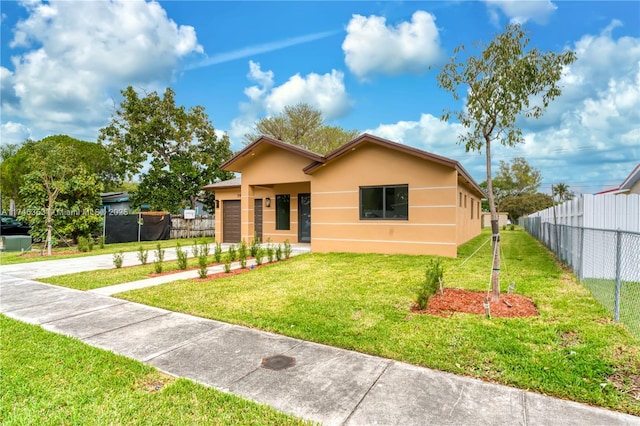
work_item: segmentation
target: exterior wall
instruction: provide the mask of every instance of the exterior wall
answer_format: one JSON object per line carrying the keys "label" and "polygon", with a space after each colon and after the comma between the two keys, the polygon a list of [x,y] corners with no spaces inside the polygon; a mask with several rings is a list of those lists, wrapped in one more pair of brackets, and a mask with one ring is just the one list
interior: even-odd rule
{"label": "exterior wall", "polygon": [[630,188],[629,193],[632,194],[640,194],[640,180],[639,180]]}
{"label": "exterior wall", "polygon": [[[311,198],[311,229],[312,249],[315,253],[332,251],[419,254],[432,254],[455,257],[457,253],[457,171],[451,168],[373,144],[362,144],[355,151],[345,155],[329,165],[316,171],[313,176]],[[409,189],[408,220],[360,219],[360,186],[396,185],[407,184]],[[480,232],[479,220],[477,228]]]}
{"label": "exterior wall", "polygon": [[457,206],[456,218],[457,230],[457,244],[460,245],[481,233],[481,200],[478,195],[471,191],[465,185],[459,184],[457,191],[458,191],[456,200]]}
{"label": "exterior wall", "polygon": [[[483,228],[492,226],[491,225],[491,214],[487,212],[483,212],[485,213],[482,213],[482,226]],[[501,212],[503,213],[499,213],[499,218],[498,223],[500,227],[507,225],[508,218],[508,214],[505,212]]]}

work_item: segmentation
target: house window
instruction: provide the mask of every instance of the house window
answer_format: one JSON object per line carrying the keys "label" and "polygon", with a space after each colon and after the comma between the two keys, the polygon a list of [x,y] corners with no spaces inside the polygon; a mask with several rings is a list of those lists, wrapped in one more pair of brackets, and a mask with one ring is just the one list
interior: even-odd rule
{"label": "house window", "polygon": [[276,195],[276,230],[290,230],[290,194],[283,194],[281,195]]}
{"label": "house window", "polygon": [[467,196],[465,193],[464,198],[464,208],[467,208]]}
{"label": "house window", "polygon": [[459,192],[459,207],[462,207],[462,201],[463,197],[462,196],[462,192]]}
{"label": "house window", "polygon": [[473,198],[471,198],[470,203],[471,207],[470,214],[470,219],[473,219],[474,215],[474,202]]}
{"label": "house window", "polygon": [[360,187],[360,220],[379,219],[387,219],[408,220],[408,185],[390,185],[388,186],[378,186]]}
{"label": "house window", "polygon": [[481,203],[479,200],[477,203],[477,219],[480,219]]}

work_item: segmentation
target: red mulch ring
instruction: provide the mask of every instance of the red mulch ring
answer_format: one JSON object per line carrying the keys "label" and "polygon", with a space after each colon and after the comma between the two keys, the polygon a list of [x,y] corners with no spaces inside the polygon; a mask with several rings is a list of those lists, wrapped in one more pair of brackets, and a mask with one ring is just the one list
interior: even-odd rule
{"label": "red mulch ring", "polygon": [[[487,293],[451,288],[445,288],[442,295],[438,292],[430,298],[426,310],[420,311],[415,304],[410,310],[414,313],[423,313],[445,317],[452,317],[456,312],[478,314],[485,315],[484,302]],[[499,302],[491,302],[491,298],[489,295],[490,307],[490,313],[492,317],[518,317],[537,316],[538,314],[535,303],[529,298],[515,294],[501,294]]]}

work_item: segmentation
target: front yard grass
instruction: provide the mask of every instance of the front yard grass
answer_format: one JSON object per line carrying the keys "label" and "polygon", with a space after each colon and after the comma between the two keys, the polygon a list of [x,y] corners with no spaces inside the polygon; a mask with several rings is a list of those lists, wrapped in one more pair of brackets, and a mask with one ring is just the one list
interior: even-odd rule
{"label": "front yard grass", "polygon": [[[204,282],[189,280],[118,294],[124,299],[199,316],[253,327],[277,333],[482,379],[639,415],[640,402],[627,393],[629,383],[613,383],[607,379],[615,373],[623,375],[640,374],[640,344],[621,325],[615,324],[607,313],[576,280],[574,276],[557,263],[552,254],[523,230],[501,232],[504,257],[502,276],[503,292],[513,280],[517,293],[533,298],[541,315],[535,317],[504,319],[457,313],[448,318],[410,314],[414,288],[423,278],[430,256],[328,253],[308,254],[229,278],[216,279]],[[459,249],[459,259],[442,259],[445,286],[486,291],[489,285],[491,246],[487,244],[461,268],[456,267],[490,237],[487,230]]]}
{"label": "front yard grass", "polygon": [[302,425],[303,421],[280,413],[269,407],[257,404],[184,379],[177,379],[162,373],[150,366],[86,345],[75,339],[45,331],[37,326],[25,324],[0,315],[0,390],[0,421],[3,425],[54,424],[110,425],[199,424],[231,425],[242,424]]}

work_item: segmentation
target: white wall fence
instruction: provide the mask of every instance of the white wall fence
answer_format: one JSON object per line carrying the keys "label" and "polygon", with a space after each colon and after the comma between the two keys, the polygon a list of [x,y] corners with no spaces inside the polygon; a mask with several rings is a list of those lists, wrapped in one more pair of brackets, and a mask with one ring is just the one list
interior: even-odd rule
{"label": "white wall fence", "polygon": [[565,202],[555,207],[555,217],[553,207],[531,214],[528,218],[540,217],[542,223],[549,223],[587,228],[636,232],[640,232],[640,194],[619,195],[607,194],[599,195],[583,194],[570,201]]}

